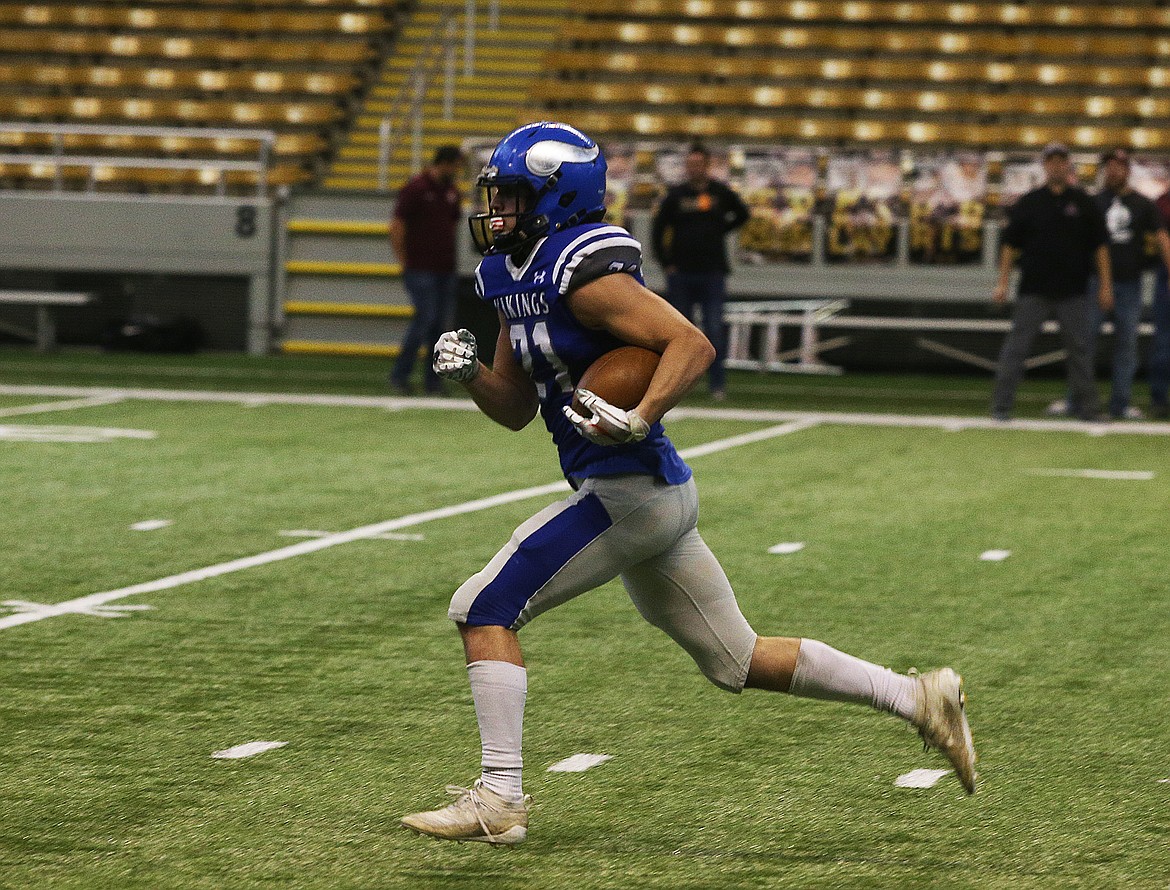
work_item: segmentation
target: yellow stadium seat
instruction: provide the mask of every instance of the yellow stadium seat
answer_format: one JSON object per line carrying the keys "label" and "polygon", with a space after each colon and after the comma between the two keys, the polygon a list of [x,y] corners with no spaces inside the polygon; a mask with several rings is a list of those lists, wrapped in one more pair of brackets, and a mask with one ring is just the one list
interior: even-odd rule
{"label": "yellow stadium seat", "polygon": [[[203,0],[163,0],[12,3],[0,2],[0,118],[39,122],[55,120],[114,127],[176,125],[277,131],[271,154],[279,160],[269,179],[274,184],[300,182],[308,176],[306,161],[329,146],[325,133],[340,124],[349,97],[362,81],[365,66],[392,28],[393,15],[403,0]],[[92,130],[62,137],[34,131],[0,134],[0,144],[15,152],[43,152],[53,148],[135,159],[157,155],[174,159],[185,154],[240,160],[256,159],[259,142],[226,134],[210,141],[181,134],[157,135]],[[136,181],[151,186],[169,181],[178,187],[207,185],[208,172],[112,163],[87,178],[100,184]],[[231,185],[246,184],[251,173],[233,168],[215,179]],[[5,176],[19,175],[19,169],[9,164]],[[24,174],[41,175],[30,167]]]}
{"label": "yellow stadium seat", "polygon": [[0,4],[0,25],[172,31],[216,31],[234,33],[276,33],[363,34],[385,29],[385,16],[374,12],[357,12],[285,11],[192,10],[89,4],[34,5]]}

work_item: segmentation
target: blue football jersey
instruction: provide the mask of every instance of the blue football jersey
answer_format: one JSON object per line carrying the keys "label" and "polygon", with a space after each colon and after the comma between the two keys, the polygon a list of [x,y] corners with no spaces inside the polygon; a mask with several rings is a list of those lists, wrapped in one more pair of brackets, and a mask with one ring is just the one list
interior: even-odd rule
{"label": "blue football jersey", "polygon": [[600,355],[626,344],[605,332],[588,329],[574,318],[564,297],[578,285],[606,274],[631,274],[641,283],[641,245],[624,228],[600,223],[579,225],[542,238],[519,267],[509,255],[489,255],[481,261],[475,272],[476,291],[480,298],[494,305],[504,319],[517,363],[525,369],[536,385],[542,417],[558,449],[562,470],[569,480],[632,473],[655,475],[675,485],[690,479],[691,471],[679,456],[660,423],[654,423],[647,438],[640,442],[613,446],[599,446],[582,437],[561,412],[570,401],[579,378]]}

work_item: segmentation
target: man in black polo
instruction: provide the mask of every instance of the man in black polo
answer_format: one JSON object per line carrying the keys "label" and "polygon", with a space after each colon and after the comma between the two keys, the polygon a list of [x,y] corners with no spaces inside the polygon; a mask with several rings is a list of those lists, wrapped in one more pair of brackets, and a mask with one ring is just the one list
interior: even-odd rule
{"label": "man in black polo", "polygon": [[[1141,275],[1151,263],[1146,251],[1148,243],[1156,246],[1163,265],[1170,269],[1170,237],[1155,203],[1129,185],[1131,161],[1129,151],[1117,147],[1102,156],[1103,187],[1095,198],[1104,216],[1111,241],[1110,252],[1115,302],[1113,313],[1114,326],[1111,394],[1107,408],[1114,419],[1141,419],[1142,412],[1130,403],[1133,383],[1138,361],[1138,330],[1142,310]],[[1100,323],[1093,328],[1094,338]],[[1089,288],[1092,294],[1094,281]]]}
{"label": "man in black polo", "polygon": [[668,191],[653,218],[652,231],[653,250],[667,277],[667,299],[690,321],[697,303],[701,308],[704,332],[716,349],[716,358],[708,370],[711,396],[719,402],[726,398],[725,361],[727,344],[726,329],[723,317],[729,266],[725,244],[725,235],[743,225],[750,217],[750,212],[738,194],[725,184],[710,177],[710,151],[697,141],[689,147],[685,161],[686,180]]}
{"label": "man in black polo", "polygon": [[1094,376],[1092,325],[1097,317],[1086,291],[1089,277],[1095,272],[1099,285],[1097,297],[1102,313],[1112,310],[1113,294],[1108,235],[1104,218],[1094,199],[1081,189],[1070,184],[1071,163],[1066,145],[1051,142],[1041,153],[1046,183],[1021,197],[1009,211],[1008,223],[1003,233],[999,277],[992,299],[998,304],[1006,304],[1013,264],[1019,259],[1021,277],[1011,329],[1000,352],[992,404],[992,417],[1009,421],[1027,357],[1044,322],[1053,314],[1058,320],[1067,355],[1067,371],[1070,395],[1069,413],[1086,420],[1098,419],[1099,408]]}

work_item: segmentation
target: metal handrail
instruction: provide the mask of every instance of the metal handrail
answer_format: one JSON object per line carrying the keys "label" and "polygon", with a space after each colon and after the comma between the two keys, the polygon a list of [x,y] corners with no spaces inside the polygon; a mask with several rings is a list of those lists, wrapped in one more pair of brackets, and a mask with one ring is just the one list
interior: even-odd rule
{"label": "metal handrail", "polygon": [[269,130],[217,128],[116,125],[80,124],[45,124],[17,122],[0,122],[0,132],[19,132],[57,134],[156,136],[160,137],[183,136],[200,139],[233,138],[275,144],[276,132]]}
{"label": "metal handrail", "polygon": [[[231,171],[255,172],[257,177],[257,196],[263,198],[267,192],[268,171],[277,134],[270,130],[260,130],[142,126],[0,122],[0,133],[34,133],[52,135],[51,152],[0,152],[0,164],[48,165],[54,167],[54,190],[64,191],[64,169],[71,167],[89,167],[88,187],[91,191],[96,185],[96,171],[101,167],[143,169],[209,170],[217,173],[216,191],[220,196],[226,193],[226,172]],[[214,158],[179,159],[162,156],[134,156],[72,155],[67,153],[63,137],[71,135],[136,136],[155,138],[170,137],[205,140],[232,139],[257,142],[257,160],[243,161]]]}
{"label": "metal handrail", "polygon": [[[391,110],[379,124],[378,191],[388,191],[389,164],[392,153],[405,134],[405,127],[395,132],[394,120],[411,121],[412,139],[412,173],[421,168],[421,109],[428,87],[442,60],[445,70],[443,110],[443,120],[450,120],[453,114],[455,22],[456,12],[453,7],[445,8],[440,19],[426,41],[427,51],[420,55],[391,104]],[[404,106],[409,97],[410,105],[401,113],[396,115],[396,110]]]}
{"label": "metal handrail", "polygon": [[65,167],[106,167],[144,169],[170,169],[175,170],[206,169],[259,172],[261,168],[260,162],[219,159],[180,159],[125,156],[77,155],[49,155],[33,153],[0,153],[0,164],[42,164]]}

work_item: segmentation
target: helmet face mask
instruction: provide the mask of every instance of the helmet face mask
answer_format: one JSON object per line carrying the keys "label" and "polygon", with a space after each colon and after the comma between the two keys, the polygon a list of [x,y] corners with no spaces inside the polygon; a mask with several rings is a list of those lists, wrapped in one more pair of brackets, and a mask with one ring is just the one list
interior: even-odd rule
{"label": "helmet face mask", "polygon": [[486,210],[470,217],[469,224],[477,249],[484,255],[519,252],[550,233],[604,216],[606,162],[597,144],[575,128],[555,122],[541,122],[520,127],[500,141],[476,183],[486,191]]}
{"label": "helmet face mask", "polygon": [[490,175],[485,167],[485,173],[478,178],[477,187],[483,189],[485,211],[470,216],[469,223],[475,245],[480,254],[511,253],[544,233],[534,234],[527,230],[540,220],[530,219],[528,212],[536,200],[530,183],[522,179],[506,178]]}

